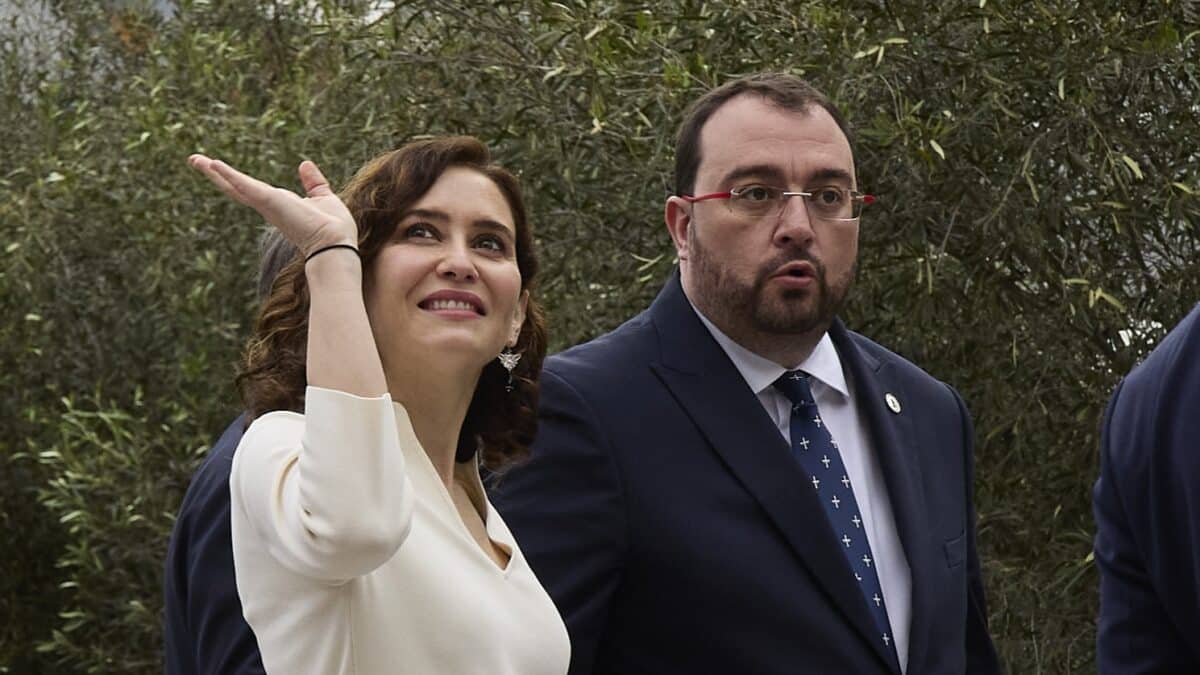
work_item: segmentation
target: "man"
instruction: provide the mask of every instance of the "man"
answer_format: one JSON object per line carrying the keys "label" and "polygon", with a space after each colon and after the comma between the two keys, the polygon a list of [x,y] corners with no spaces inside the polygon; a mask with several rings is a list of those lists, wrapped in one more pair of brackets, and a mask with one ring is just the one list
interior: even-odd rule
{"label": "man", "polygon": [[501,478],[493,499],[565,618],[572,640],[572,673],[940,674],[993,673],[1000,669],[987,631],[972,504],[972,427],[957,393],[896,355],[845,328],[836,318],[856,271],[859,208],[871,199],[858,193],[846,124],[826,98],[798,77],[768,74],[739,79],[705,94],[688,110],[678,136],[675,179],[678,194],[666,200],[665,220],[679,257],[679,269],[649,309],[609,334],[548,359],[542,379],[540,427],[531,462]]}
{"label": "man", "polygon": [[1095,557],[1100,574],[1100,612],[1097,637],[1098,670],[1101,674],[1200,673],[1200,533],[1200,308],[1199,304],[1114,391],[1107,410],[1101,436],[1101,470],[1093,493],[1096,524]]}
{"label": "man", "polygon": [[[165,670],[168,675],[202,675],[212,673],[252,675],[264,673],[256,639],[244,618],[235,583],[231,541],[229,480],[232,459],[247,422],[240,416],[223,433],[195,474],[186,493],[173,529],[165,565],[164,588],[165,610],[164,614]],[[295,249],[273,228],[264,238],[258,281],[259,302],[264,301],[278,272],[295,256]]]}

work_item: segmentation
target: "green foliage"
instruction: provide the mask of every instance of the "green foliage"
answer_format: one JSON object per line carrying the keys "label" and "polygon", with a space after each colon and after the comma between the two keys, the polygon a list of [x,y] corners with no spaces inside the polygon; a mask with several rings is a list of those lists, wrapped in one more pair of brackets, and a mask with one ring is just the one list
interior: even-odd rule
{"label": "green foliage", "polygon": [[150,3],[9,3],[38,21],[0,25],[0,140],[7,160],[0,176],[0,409],[0,523],[5,533],[0,571],[0,672],[152,672],[158,670],[161,561],[172,519],[191,471],[215,434],[236,412],[232,370],[252,320],[258,225],[249,211],[229,205],[183,165],[190,151],[211,152],[278,184],[293,184],[297,161],[314,157],[337,183],[367,158],[416,135],[459,132],[479,135],[523,178],[546,265],[542,288],[557,348],[612,328],[647,303],[674,265],[659,213],[670,186],[673,132],[682,108],[703,89],[748,71],[786,70],[807,76],[837,100],[856,128],[860,184],[883,198],[864,218],[859,281],[847,320],[962,389],[976,418],[980,536],[996,640],[1012,672],[1084,672],[1091,668],[1096,576],[1089,557],[1097,423],[1110,387],[1200,296],[1199,82],[1200,30],[1195,2],[1168,2],[1151,14],[1131,0],[937,3],[767,3],[498,0],[494,2],[180,2],[170,17],[154,13]]}
{"label": "green foliage", "polygon": [[[39,502],[56,517],[68,540],[56,564],[68,594],[48,639],[38,646],[38,651],[91,672],[152,672],[161,668],[160,604],[152,590],[161,586],[162,536],[182,497],[179,476],[188,474],[194,454],[182,452],[189,435],[195,436],[189,413],[174,402],[149,408],[138,390],[125,410],[93,398],[81,404],[64,397],[57,412],[55,440],[35,458],[51,477],[38,492]],[[192,438],[192,448],[201,448],[205,438]]]}

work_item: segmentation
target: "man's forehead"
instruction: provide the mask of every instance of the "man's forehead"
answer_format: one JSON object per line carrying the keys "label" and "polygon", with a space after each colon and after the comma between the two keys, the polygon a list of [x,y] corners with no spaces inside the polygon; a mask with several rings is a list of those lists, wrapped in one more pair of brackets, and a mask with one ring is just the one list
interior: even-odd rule
{"label": "man's forehead", "polygon": [[785,124],[793,125],[808,122],[827,122],[841,132],[837,122],[826,108],[815,102],[809,102],[800,107],[785,106],[763,95],[752,93],[742,93],[726,101],[712,112],[704,126],[706,128],[724,119],[738,119],[749,117],[757,119],[778,118]]}
{"label": "man's forehead", "polygon": [[812,104],[801,110],[788,110],[758,97],[740,96],[716,110],[701,130],[699,173],[717,180],[732,172],[787,175],[841,171],[852,176],[854,171],[852,153],[847,138],[832,116],[822,107]]}

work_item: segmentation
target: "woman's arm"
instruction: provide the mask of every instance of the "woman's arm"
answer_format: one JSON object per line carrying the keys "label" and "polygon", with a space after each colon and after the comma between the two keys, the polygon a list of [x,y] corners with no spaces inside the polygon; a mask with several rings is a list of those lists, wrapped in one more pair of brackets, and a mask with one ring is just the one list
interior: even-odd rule
{"label": "woman's arm", "polygon": [[314,163],[303,162],[298,169],[307,197],[271,186],[212,159],[194,154],[188,162],[235,200],[255,209],[309,257],[305,267],[310,297],[306,374],[305,416],[282,412],[264,414],[250,426],[235,456],[230,483],[235,519],[243,516],[257,542],[239,541],[235,527],[235,552],[262,545],[276,561],[298,574],[328,581],[345,580],[371,571],[391,558],[408,534],[412,512],[412,491],[404,469],[401,443],[417,443],[406,414],[392,405],[362,296],[362,267],[357,253],[342,246],[357,244],[357,225]]}
{"label": "woman's arm", "polygon": [[[357,254],[346,248],[330,248],[309,259],[305,267],[311,301],[308,327],[307,384],[365,397],[377,397],[387,392],[385,376],[368,320],[362,293],[362,269]],[[274,187],[234,169],[223,162],[200,155],[191,155],[189,164],[201,172],[233,199],[254,209],[279,230],[307,257],[330,246],[349,245],[357,248],[357,227],[350,212],[333,192],[317,166],[311,161],[301,162],[298,172],[308,197],[302,198],[289,190]]]}

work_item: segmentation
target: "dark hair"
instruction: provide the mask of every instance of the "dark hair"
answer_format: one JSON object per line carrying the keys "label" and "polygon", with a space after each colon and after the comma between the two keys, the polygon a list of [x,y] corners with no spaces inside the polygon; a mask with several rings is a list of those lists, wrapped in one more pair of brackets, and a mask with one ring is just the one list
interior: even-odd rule
{"label": "dark hair", "polygon": [[272,227],[264,231],[260,241],[260,263],[258,276],[257,299],[261,303],[267,299],[275,280],[285,265],[298,255],[298,249],[287,240],[278,229]]}
{"label": "dark hair", "polygon": [[[372,265],[383,245],[391,239],[403,213],[425,194],[449,167],[468,167],[488,177],[501,190],[512,212],[516,233],[516,257],[524,291],[530,292],[525,316],[515,348],[522,356],[512,374],[514,390],[505,391],[508,374],[495,359],[483,369],[459,436],[458,461],[468,461],[480,450],[484,464],[494,470],[527,456],[535,432],[539,377],[547,346],[544,316],[534,294],[538,263],[533,244],[533,234],[518,181],[513,175],[492,162],[486,145],[472,137],[451,137],[413,142],[369,160],[339,194],[358,224],[358,243],[364,271]],[[261,308],[255,331],[247,346],[242,369],[237,379],[250,420],[275,409],[303,412],[309,299],[303,259],[294,256],[281,270]]]}
{"label": "dark hair", "polygon": [[696,175],[701,162],[700,139],[702,128],[708,120],[723,104],[740,95],[756,95],[786,111],[804,113],[813,105],[828,111],[851,144],[853,139],[850,127],[841,113],[826,96],[802,78],[785,73],[760,73],[736,79],[709,91],[691,104],[685,112],[677,134],[675,160],[675,195],[689,195],[693,192]]}

